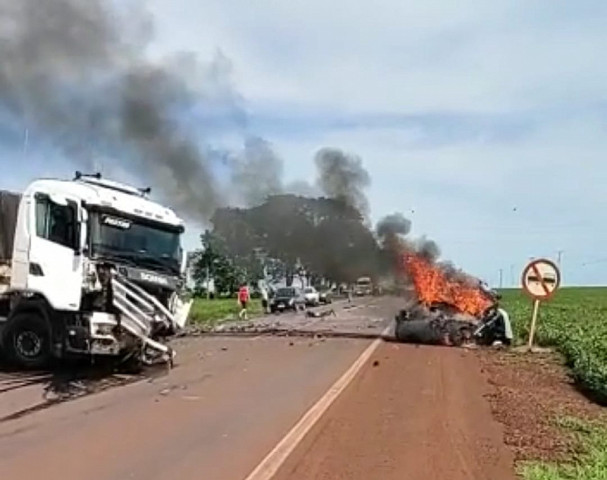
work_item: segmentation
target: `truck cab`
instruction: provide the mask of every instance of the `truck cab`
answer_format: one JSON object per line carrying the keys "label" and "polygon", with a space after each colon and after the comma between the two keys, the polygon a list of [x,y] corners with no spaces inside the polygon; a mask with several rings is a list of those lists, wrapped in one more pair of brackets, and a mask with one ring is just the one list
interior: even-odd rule
{"label": "truck cab", "polygon": [[361,277],[357,280],[354,292],[356,296],[365,296],[373,294],[373,286],[372,281],[370,277]]}
{"label": "truck cab", "polygon": [[73,180],[38,180],[29,185],[21,197],[15,221],[9,285],[2,296],[0,344],[13,360],[23,365],[39,366],[53,356],[86,355],[136,356],[148,363],[159,357],[169,361],[174,353],[161,341],[184,326],[191,304],[181,296],[185,286],[185,260],[180,241],[184,230],[184,223],[172,210],[149,200],[149,190],[143,190],[102,178],[99,174],[88,176],[77,173]]}

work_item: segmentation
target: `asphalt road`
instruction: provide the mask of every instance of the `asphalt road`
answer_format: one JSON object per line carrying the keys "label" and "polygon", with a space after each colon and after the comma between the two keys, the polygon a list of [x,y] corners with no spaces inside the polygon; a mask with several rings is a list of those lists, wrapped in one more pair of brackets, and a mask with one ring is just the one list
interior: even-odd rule
{"label": "asphalt road", "polygon": [[[107,480],[122,479],[245,479],[292,430],[306,412],[328,393],[336,393],[334,385],[361,355],[390,322],[399,303],[393,298],[358,303],[354,309],[335,305],[337,315],[316,320],[300,314],[259,320],[259,324],[292,328],[302,332],[334,332],[331,337],[223,336],[178,339],[178,364],[169,372],[157,372],[150,378],[103,378],[80,381],[60,393],[49,377],[28,378],[0,374],[0,471],[6,479],[26,478]],[[511,472],[511,460],[501,442],[501,435],[482,396],[485,384],[472,353],[447,349],[419,348],[382,342],[354,379],[303,436],[301,442],[292,444],[286,460],[277,471],[276,479],[369,478],[506,479]],[[61,399],[97,390],[94,394],[66,401]]]}
{"label": "asphalt road", "polygon": [[433,479],[456,480],[514,480],[511,455],[503,445],[503,431],[493,420],[490,409],[482,395],[487,392],[486,380],[481,376],[474,353],[459,349],[435,347],[419,347],[386,343],[381,346],[368,361],[366,366],[298,446],[275,477],[276,480],[365,480],[372,478],[387,480],[412,480]]}

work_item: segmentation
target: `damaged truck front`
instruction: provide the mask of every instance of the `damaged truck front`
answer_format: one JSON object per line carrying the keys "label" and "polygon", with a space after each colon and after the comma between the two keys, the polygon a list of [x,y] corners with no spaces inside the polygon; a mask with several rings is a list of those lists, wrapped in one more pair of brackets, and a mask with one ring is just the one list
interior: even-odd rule
{"label": "damaged truck front", "polygon": [[86,176],[77,173],[75,180],[37,180],[27,187],[22,195],[0,192],[0,347],[9,360],[23,367],[43,367],[50,359],[78,356],[108,356],[140,363],[172,362],[175,353],[164,341],[185,325],[191,303],[183,298],[185,258],[180,242],[184,229],[183,222],[173,211],[147,199],[148,191],[104,179],[100,175]]}

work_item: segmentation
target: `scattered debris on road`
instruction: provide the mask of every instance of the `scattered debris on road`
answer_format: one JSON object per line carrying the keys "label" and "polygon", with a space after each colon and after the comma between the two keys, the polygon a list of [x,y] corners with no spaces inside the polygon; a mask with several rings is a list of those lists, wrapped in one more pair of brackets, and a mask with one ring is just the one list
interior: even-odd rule
{"label": "scattered debris on road", "polygon": [[336,317],[337,315],[334,309],[329,309],[331,310],[319,311],[315,311],[309,310],[305,313],[307,317],[316,318],[322,318],[326,317],[331,316],[331,315]]}

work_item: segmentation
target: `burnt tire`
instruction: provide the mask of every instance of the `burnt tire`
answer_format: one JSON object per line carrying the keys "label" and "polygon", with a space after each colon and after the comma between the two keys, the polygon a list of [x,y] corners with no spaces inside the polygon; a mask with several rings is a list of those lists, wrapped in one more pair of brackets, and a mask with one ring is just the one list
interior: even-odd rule
{"label": "burnt tire", "polygon": [[399,321],[396,322],[395,331],[395,337],[397,341],[401,342],[405,342],[408,340],[407,329],[406,331],[407,326],[403,322]]}
{"label": "burnt tire", "polygon": [[3,336],[3,345],[6,351],[9,361],[18,366],[28,369],[35,369],[44,367],[48,365],[51,359],[51,333],[47,322],[39,314],[26,312],[15,315],[7,326]]}
{"label": "burnt tire", "polygon": [[472,330],[467,327],[462,327],[457,330],[453,333],[451,340],[452,344],[457,347],[460,347],[472,339]]}

